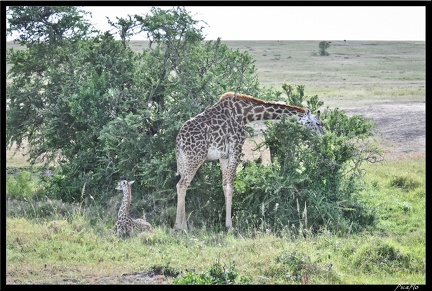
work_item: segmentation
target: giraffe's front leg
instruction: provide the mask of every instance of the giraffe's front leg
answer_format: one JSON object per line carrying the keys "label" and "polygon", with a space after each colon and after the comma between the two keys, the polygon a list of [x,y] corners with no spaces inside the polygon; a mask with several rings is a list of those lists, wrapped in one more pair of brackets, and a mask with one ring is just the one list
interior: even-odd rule
{"label": "giraffe's front leg", "polygon": [[222,174],[222,181],[224,194],[225,198],[226,214],[226,226],[229,232],[233,231],[232,222],[232,217],[231,213],[232,207],[232,201],[234,181],[235,172],[237,167],[237,161],[230,159],[220,159],[220,162]]}

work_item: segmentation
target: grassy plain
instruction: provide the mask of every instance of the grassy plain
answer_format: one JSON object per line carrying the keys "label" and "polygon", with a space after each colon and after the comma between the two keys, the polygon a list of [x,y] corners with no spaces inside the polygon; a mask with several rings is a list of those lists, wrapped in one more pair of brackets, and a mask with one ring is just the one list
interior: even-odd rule
{"label": "grassy plain", "polygon": [[[400,284],[426,284],[426,225],[425,221],[426,171],[425,154],[409,152],[383,162],[365,165],[365,186],[358,198],[375,207],[378,224],[359,233],[344,235],[330,233],[325,229],[313,235],[306,232],[303,236],[276,236],[271,233],[255,231],[245,234],[216,233],[209,230],[195,230],[188,233],[175,233],[169,228],[157,227],[153,234],[144,233],[128,239],[118,239],[106,229],[106,224],[88,223],[93,214],[77,205],[63,205],[61,201],[49,201],[43,207],[38,204],[7,200],[6,212],[6,284],[169,284],[174,281],[170,274],[189,271],[200,273],[207,271],[216,261],[226,268],[234,261],[237,274],[250,277],[255,284],[388,284],[396,286]],[[226,41],[230,47],[251,53],[255,57],[259,79],[263,85],[279,88],[284,81],[293,84],[303,84],[307,95],[317,95],[330,107],[351,107],[390,103],[425,103],[425,42],[394,42],[332,41],[327,58],[318,56],[318,41]],[[25,165],[25,161],[8,155],[6,166]],[[143,42],[131,42],[132,48],[139,50],[147,45]],[[103,206],[95,205],[101,212],[97,215],[104,217]]]}
{"label": "grassy plain", "polygon": [[283,82],[305,85],[305,91],[309,96],[318,95],[329,107],[338,107],[383,103],[406,102],[425,102],[425,53],[424,42],[394,42],[350,41],[332,41],[331,45],[328,50],[329,56],[323,57],[318,55],[318,47],[319,41],[271,41],[251,42],[246,41],[242,42],[226,42],[231,48],[249,52],[256,61],[260,82],[264,85],[280,89]]}

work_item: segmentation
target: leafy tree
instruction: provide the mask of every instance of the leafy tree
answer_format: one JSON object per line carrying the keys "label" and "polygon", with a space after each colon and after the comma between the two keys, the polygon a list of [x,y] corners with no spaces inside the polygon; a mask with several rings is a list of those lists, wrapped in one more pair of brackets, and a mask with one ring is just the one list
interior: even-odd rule
{"label": "leafy tree", "polygon": [[75,41],[86,37],[89,33],[90,25],[84,18],[85,14],[91,14],[75,6],[9,6],[7,11],[9,26],[6,30],[8,34],[15,32],[19,34],[18,38],[14,40],[23,45],[30,46],[35,43],[39,45],[43,42],[47,42],[52,45],[61,43],[66,40],[71,40]]}
{"label": "leafy tree", "polygon": [[[175,189],[174,184],[175,162],[174,149],[175,137],[182,123],[218,100],[219,96],[226,90],[241,90],[250,94],[258,94],[258,84],[252,57],[246,53],[231,50],[219,40],[204,42],[201,31],[184,8],[178,7],[168,11],[155,8],[146,17],[134,16],[134,20],[111,22],[114,27],[121,28],[132,24],[147,32],[153,45],[138,54],[125,45],[126,38],[118,42],[109,31],[92,37],[89,30],[79,32],[79,37],[64,38],[46,49],[46,41],[37,41],[26,36],[19,36],[27,50],[8,52],[8,60],[13,66],[10,73],[13,80],[7,89],[7,97],[10,101],[7,119],[7,135],[8,143],[16,142],[20,145],[25,138],[30,144],[30,158],[33,162],[42,157],[47,161],[57,160],[60,166],[58,174],[52,181],[48,195],[70,201],[81,199],[81,189],[86,182],[86,194],[99,202],[116,193],[112,188],[113,180],[123,175],[137,179],[136,193],[153,193],[148,198],[149,217],[170,205],[174,205]],[[79,20],[81,11],[72,9],[63,12],[56,18],[48,18],[47,23],[61,17]],[[219,176],[219,169],[208,167],[202,171]],[[21,18],[15,16],[15,27],[27,20],[20,12]],[[34,7],[35,16],[48,9],[44,7]],[[127,29],[123,36],[131,36],[134,31]],[[207,199],[207,193],[201,193],[200,199]],[[12,15],[22,10],[11,10]],[[32,72],[38,67],[38,74]],[[76,26],[83,26],[80,21]]]}
{"label": "leafy tree", "polygon": [[[73,60],[79,44],[90,32],[90,25],[83,20],[83,12],[76,7],[54,6],[47,7],[37,6],[10,6],[8,10],[10,26],[6,29],[8,33],[18,32],[19,36],[15,41],[27,48],[23,50],[9,50],[7,54],[7,60],[12,66],[8,73],[13,82],[7,86],[7,97],[9,104],[9,109],[7,113],[7,141],[9,145],[15,141],[19,147],[25,138],[29,141],[30,149],[30,160],[34,161],[37,157],[46,157],[50,159],[56,157],[58,146],[45,137],[45,132],[49,126],[53,111],[58,110],[57,105],[61,105],[58,93],[64,86],[63,76],[73,74],[76,65]],[[67,115],[62,117],[67,119]]]}
{"label": "leafy tree", "polygon": [[331,42],[329,41],[321,41],[319,44],[319,55],[322,56],[327,56],[330,54],[327,51],[327,50],[330,46]]}
{"label": "leafy tree", "polygon": [[[136,106],[136,112],[119,115],[105,126],[100,135],[106,154],[102,157],[111,173],[137,177],[137,191],[145,193],[145,208],[149,218],[160,219],[163,224],[174,218],[176,206],[174,177],[176,169],[175,152],[175,139],[179,129],[183,123],[217,101],[223,91],[244,89],[251,94],[258,94],[258,84],[252,57],[246,53],[231,50],[219,40],[204,42],[199,30],[196,30],[194,21],[177,10],[173,15],[181,18],[175,22],[169,15],[167,24],[161,23],[161,18],[155,16],[167,17],[167,12],[154,9],[154,15],[143,18],[137,17],[143,28],[156,30],[146,32],[151,40],[151,46],[140,54],[140,61],[133,90],[136,90],[135,96],[146,101],[142,106]],[[188,208],[201,210],[194,211],[190,217],[191,221],[201,221],[210,225],[221,219],[224,200],[220,180],[220,167],[214,163],[207,163],[200,170],[188,194]],[[214,209],[221,209],[216,214]],[[173,35],[176,30],[179,35]],[[173,25],[179,26],[174,30]]]}
{"label": "leafy tree", "polygon": [[128,42],[129,42],[131,35],[132,37],[135,33],[134,31],[137,27],[136,20],[132,18],[133,17],[129,15],[127,18],[122,18],[116,17],[117,21],[118,22],[115,22],[111,21],[107,16],[107,19],[108,23],[117,30],[124,47],[126,48]]}

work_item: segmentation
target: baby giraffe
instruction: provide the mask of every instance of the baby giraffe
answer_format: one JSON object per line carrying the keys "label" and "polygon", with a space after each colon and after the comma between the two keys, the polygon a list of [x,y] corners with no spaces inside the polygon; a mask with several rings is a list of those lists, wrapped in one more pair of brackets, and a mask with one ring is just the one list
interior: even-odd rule
{"label": "baby giraffe", "polygon": [[139,231],[137,232],[146,231],[152,231],[154,227],[144,219],[132,219],[129,215],[129,211],[131,200],[131,185],[135,182],[133,181],[128,182],[126,178],[122,176],[121,180],[115,188],[117,190],[123,190],[123,198],[122,203],[119,209],[117,222],[115,223],[114,230],[120,238],[125,235],[130,235],[132,231]]}

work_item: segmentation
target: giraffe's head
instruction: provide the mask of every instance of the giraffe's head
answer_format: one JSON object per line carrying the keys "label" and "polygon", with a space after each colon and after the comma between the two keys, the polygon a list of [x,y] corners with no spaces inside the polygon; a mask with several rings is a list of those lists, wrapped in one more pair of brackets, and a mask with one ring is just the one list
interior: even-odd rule
{"label": "giraffe's head", "polygon": [[121,176],[121,181],[119,182],[115,188],[117,190],[121,190],[128,189],[129,185],[131,185],[135,182],[134,180],[129,182],[128,182],[126,178],[122,177]]}
{"label": "giraffe's head", "polygon": [[311,112],[307,107],[306,110],[305,114],[298,119],[298,123],[303,125],[309,128],[320,135],[324,134],[323,133],[323,124],[321,120],[320,119],[320,110],[319,112],[318,110],[316,115],[311,114]]}

